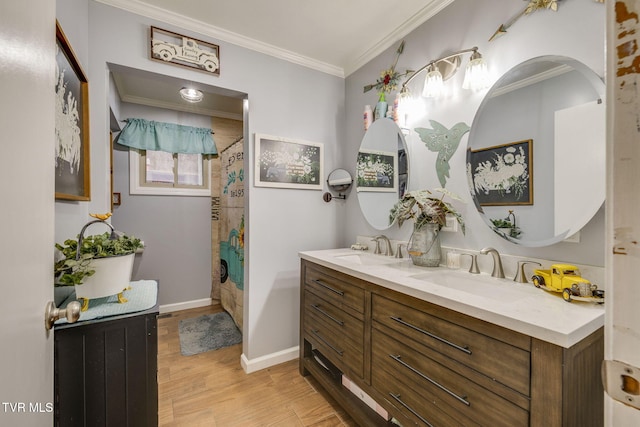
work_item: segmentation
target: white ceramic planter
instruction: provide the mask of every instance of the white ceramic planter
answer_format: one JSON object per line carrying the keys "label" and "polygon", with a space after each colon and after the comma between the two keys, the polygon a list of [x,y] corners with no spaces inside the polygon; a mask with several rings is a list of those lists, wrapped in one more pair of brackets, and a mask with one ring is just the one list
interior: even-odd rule
{"label": "white ceramic planter", "polygon": [[94,275],[85,278],[83,284],[79,285],[75,285],[76,298],[93,299],[119,294],[129,286],[130,282],[135,254],[124,255],[112,257],[95,259],[91,261],[91,266],[95,271]]}

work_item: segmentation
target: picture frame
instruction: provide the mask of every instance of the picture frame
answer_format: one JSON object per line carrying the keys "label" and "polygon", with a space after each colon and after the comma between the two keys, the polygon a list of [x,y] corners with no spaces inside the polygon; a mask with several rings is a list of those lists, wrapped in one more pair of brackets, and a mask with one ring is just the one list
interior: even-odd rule
{"label": "picture frame", "polygon": [[113,192],[112,195],[112,202],[113,206],[120,206],[121,204],[121,193],[119,192]]}
{"label": "picture frame", "polygon": [[533,205],[533,139],[523,140],[470,151],[468,166],[473,191],[480,206]]}
{"label": "picture frame", "polygon": [[322,143],[318,143],[261,134],[255,134],[255,145],[254,186],[259,187],[286,188],[293,189],[322,190],[323,184],[324,169],[323,162],[324,148]]}
{"label": "picture frame", "polygon": [[391,152],[375,150],[360,149],[357,156],[356,179],[356,187],[358,192],[366,191],[371,192],[398,192],[398,187],[399,177],[398,152]]}
{"label": "picture frame", "polygon": [[56,112],[55,135],[56,142],[55,157],[55,198],[61,200],[90,201],[90,164],[88,80],[58,21],[56,21],[56,40],[57,44],[56,61]]}
{"label": "picture frame", "polygon": [[218,76],[220,75],[220,49],[218,45],[152,26],[150,28],[150,44],[149,49],[150,55],[150,59],[157,61],[194,69]]}

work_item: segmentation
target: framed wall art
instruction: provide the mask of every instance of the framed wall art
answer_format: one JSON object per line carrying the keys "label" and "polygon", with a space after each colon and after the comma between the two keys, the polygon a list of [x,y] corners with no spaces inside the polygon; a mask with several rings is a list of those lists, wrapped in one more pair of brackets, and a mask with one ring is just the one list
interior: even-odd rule
{"label": "framed wall art", "polygon": [[65,200],[90,201],[89,111],[88,92],[88,81],[60,25],[56,22],[56,39],[57,43],[56,66],[56,83],[55,88],[56,100],[55,143],[55,198]]}
{"label": "framed wall art", "polygon": [[151,26],[150,29],[150,55],[151,59],[195,69],[216,75],[220,75],[219,49],[218,45],[210,43]]}
{"label": "framed wall art", "polygon": [[254,185],[260,187],[267,187],[301,189],[322,190],[323,164],[323,144],[259,134],[255,134],[255,167],[254,171],[255,179]]}
{"label": "framed wall art", "polygon": [[388,192],[398,192],[398,152],[391,152],[360,149],[357,158],[357,168],[356,173],[357,191]]}
{"label": "framed wall art", "polygon": [[533,141],[529,139],[470,151],[469,170],[474,192],[480,206],[523,205],[533,205]]}

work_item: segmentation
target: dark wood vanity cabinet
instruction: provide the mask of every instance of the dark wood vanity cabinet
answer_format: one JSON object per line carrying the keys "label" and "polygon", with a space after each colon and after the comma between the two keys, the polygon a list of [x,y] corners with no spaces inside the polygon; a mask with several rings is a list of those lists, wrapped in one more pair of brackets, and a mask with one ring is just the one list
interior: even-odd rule
{"label": "dark wood vanity cabinet", "polygon": [[55,413],[54,420],[55,426],[64,427],[84,426],[89,427],[154,427],[158,425],[157,358],[157,327],[158,305],[153,308],[140,312],[77,323],[56,325],[54,335],[54,401]]}
{"label": "dark wood vanity cabinet", "polygon": [[537,426],[603,426],[603,390],[600,379],[600,365],[603,358],[603,329],[599,330],[572,347],[567,349],[362,280],[303,259],[301,265],[301,326],[300,371],[302,375],[312,374],[337,399],[360,425],[391,425],[339,384],[340,380],[317,362],[313,352],[318,352],[382,406],[404,426]]}

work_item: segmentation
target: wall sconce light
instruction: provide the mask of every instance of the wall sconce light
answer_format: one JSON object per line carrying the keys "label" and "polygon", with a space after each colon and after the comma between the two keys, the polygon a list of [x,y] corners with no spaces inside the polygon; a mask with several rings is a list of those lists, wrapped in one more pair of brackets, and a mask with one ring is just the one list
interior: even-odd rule
{"label": "wall sconce light", "polygon": [[441,95],[444,88],[444,82],[454,75],[460,67],[461,60],[460,57],[467,53],[471,53],[470,60],[466,67],[466,72],[463,87],[464,89],[479,90],[489,87],[489,77],[486,63],[479,52],[477,46],[470,49],[465,49],[432,61],[431,61],[410,75],[402,85],[400,92],[401,96],[409,96],[409,90],[407,85],[419,74],[423,71],[427,71],[422,96],[435,98]]}
{"label": "wall sconce light", "polygon": [[192,103],[196,103],[202,101],[203,97],[203,92],[197,89],[182,87],[179,92],[181,97],[185,100]]}
{"label": "wall sconce light", "polygon": [[429,65],[429,70],[426,75],[423,89],[422,94],[423,97],[431,98],[435,98],[439,97],[442,93],[444,89],[444,83],[442,74],[434,63]]}

